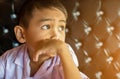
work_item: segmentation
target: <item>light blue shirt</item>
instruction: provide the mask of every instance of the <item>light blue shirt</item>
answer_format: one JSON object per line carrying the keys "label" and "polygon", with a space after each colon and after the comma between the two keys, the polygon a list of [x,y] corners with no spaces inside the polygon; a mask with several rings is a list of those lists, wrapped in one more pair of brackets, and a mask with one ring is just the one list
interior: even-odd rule
{"label": "light blue shirt", "polygon": [[[60,60],[59,56],[55,56],[55,57],[48,60],[44,62],[37,72],[35,74],[33,77],[30,77],[30,64],[29,66],[30,60],[27,52],[27,48],[25,44],[22,45],[17,47],[10,50],[9,50],[3,54],[0,58],[0,79],[64,79],[62,65],[61,67]],[[76,65],[77,66],[79,65],[78,62],[77,58],[74,52],[70,46],[68,46],[70,50],[71,54]],[[83,78],[84,79],[88,79],[82,72],[81,75]]]}

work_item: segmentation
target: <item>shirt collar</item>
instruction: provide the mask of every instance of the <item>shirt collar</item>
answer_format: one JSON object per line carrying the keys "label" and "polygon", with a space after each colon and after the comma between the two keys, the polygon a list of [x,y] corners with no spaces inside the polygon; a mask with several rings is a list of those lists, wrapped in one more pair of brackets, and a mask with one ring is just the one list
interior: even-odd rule
{"label": "shirt collar", "polygon": [[16,57],[14,63],[22,67],[23,67],[24,63],[24,56],[27,51],[27,46],[24,44],[22,45],[17,48],[17,52],[18,52]]}

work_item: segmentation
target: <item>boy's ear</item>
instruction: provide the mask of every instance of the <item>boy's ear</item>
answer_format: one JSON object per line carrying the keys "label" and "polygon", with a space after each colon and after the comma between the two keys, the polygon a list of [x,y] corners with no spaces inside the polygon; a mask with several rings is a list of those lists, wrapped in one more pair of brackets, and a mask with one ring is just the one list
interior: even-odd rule
{"label": "boy's ear", "polygon": [[20,43],[25,43],[26,42],[25,35],[25,29],[22,27],[18,25],[14,27],[14,30],[16,38]]}

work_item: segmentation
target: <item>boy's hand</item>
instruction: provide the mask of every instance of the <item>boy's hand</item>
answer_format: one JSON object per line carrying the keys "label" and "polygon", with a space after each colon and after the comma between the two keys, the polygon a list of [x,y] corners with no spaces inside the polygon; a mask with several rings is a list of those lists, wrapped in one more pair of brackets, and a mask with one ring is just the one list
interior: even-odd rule
{"label": "boy's hand", "polygon": [[53,57],[57,55],[55,54],[59,54],[59,53],[64,51],[66,49],[67,45],[65,42],[58,40],[52,39],[48,39],[50,40],[43,40],[39,42],[35,45],[35,53],[33,57],[33,61],[38,61],[38,58],[41,56],[46,56],[50,58],[51,57]]}

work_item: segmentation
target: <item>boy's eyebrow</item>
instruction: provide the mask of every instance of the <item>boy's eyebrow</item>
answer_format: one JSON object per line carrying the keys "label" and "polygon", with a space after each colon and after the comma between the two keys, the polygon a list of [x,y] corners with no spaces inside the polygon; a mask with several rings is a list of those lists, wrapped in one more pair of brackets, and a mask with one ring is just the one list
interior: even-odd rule
{"label": "boy's eyebrow", "polygon": [[58,21],[66,23],[66,20],[60,20]]}
{"label": "boy's eyebrow", "polygon": [[[46,19],[40,19],[40,22],[47,21],[54,21],[54,19],[48,19],[50,18]],[[66,23],[66,20],[59,20],[59,22],[62,22]]]}

